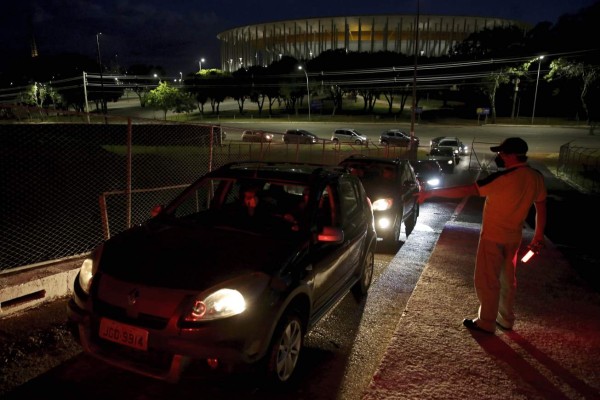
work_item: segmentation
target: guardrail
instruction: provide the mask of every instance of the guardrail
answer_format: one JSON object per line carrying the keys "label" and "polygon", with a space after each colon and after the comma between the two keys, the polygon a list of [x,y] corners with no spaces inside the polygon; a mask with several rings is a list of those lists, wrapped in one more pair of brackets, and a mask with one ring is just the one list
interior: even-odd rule
{"label": "guardrail", "polygon": [[561,146],[559,156],[557,167],[557,175],[565,179],[579,187],[582,191],[596,194],[600,193],[600,149],[574,146],[569,142]]}

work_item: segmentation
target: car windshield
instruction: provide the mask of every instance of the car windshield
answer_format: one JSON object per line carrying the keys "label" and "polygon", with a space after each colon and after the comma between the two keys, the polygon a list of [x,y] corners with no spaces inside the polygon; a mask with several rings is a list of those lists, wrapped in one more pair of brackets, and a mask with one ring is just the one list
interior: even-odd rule
{"label": "car windshield", "polygon": [[256,233],[276,235],[287,232],[298,232],[304,229],[307,219],[309,187],[299,184],[287,182],[254,179],[250,180],[222,179],[214,178],[204,180],[189,188],[170,204],[165,210],[163,217],[169,219],[169,223],[192,224],[198,224],[213,228],[242,230]]}
{"label": "car windshield", "polygon": [[440,145],[449,146],[458,146],[458,142],[454,140],[445,140],[441,142],[440,141]]}
{"label": "car windshield", "polygon": [[392,165],[388,165],[373,163],[350,163],[345,166],[350,169],[351,174],[357,176],[363,181],[374,180],[387,180],[392,181],[396,179],[396,168]]}
{"label": "car windshield", "polygon": [[436,149],[432,149],[430,154],[433,155],[448,156],[452,156],[452,149],[450,148],[434,148]]}
{"label": "car windshield", "polygon": [[416,163],[415,170],[417,172],[426,172],[437,171],[439,170],[439,166],[433,163],[421,162],[417,164]]}

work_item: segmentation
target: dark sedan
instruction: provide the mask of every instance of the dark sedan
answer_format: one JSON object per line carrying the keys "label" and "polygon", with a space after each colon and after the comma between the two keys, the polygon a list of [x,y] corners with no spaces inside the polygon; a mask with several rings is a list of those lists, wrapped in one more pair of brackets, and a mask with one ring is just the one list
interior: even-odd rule
{"label": "dark sedan", "polygon": [[387,146],[388,145],[407,147],[411,142],[413,146],[418,147],[420,142],[419,138],[413,135],[412,140],[410,134],[402,131],[398,129],[391,129],[383,132],[382,133],[379,140],[380,144]]}
{"label": "dark sedan", "polygon": [[445,173],[439,162],[435,160],[418,160],[411,163],[413,167],[422,189],[427,190],[443,186]]}
{"label": "dark sedan", "polygon": [[154,217],[100,244],[83,263],[74,284],[74,294],[68,306],[68,321],[85,352],[113,366],[158,379],[174,382],[189,374],[211,375],[251,367],[270,382],[284,385],[294,376],[306,333],[351,290],[359,299],[366,294],[372,279],[376,238],[372,208],[360,180],[341,168],[295,163],[242,162],[229,164],[207,174],[191,185],[167,206],[154,208]]}
{"label": "dark sedan", "polygon": [[272,142],[273,138],[273,134],[269,133],[259,130],[253,131],[255,130],[244,130],[241,136],[242,141],[247,142]]}
{"label": "dark sedan", "polygon": [[404,223],[406,237],[411,234],[415,227],[419,213],[419,205],[415,196],[420,188],[413,169],[408,160],[378,158],[359,155],[348,157],[339,164],[347,168],[350,172],[360,178],[367,193],[373,204],[377,235],[380,239],[388,244],[399,244],[401,237],[401,228]]}
{"label": "dark sedan", "polygon": [[437,161],[440,165],[445,173],[453,173],[456,166],[459,160],[459,156],[458,155],[453,147],[436,147],[432,149],[427,154],[428,160]]}
{"label": "dark sedan", "polygon": [[284,132],[282,139],[284,143],[310,144],[314,144],[319,141],[318,137],[314,134],[308,131],[301,129],[289,129]]}

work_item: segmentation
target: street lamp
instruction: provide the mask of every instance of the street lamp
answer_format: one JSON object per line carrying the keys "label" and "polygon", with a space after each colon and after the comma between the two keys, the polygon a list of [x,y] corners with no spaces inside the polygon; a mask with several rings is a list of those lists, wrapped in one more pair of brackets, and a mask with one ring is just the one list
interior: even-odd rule
{"label": "street lamp", "polygon": [[538,64],[538,68],[537,72],[536,85],[534,99],[531,123],[533,126],[534,121],[536,105],[537,96],[539,79],[540,73],[541,61],[544,57],[543,55],[538,57],[537,56]]}
{"label": "street lamp", "polygon": [[104,100],[103,91],[103,69],[101,55],[99,40],[99,36],[103,34],[99,31],[96,35],[97,46],[98,60],[100,69],[101,89],[101,98],[102,112],[106,114],[106,109]]}
{"label": "street lamp", "polygon": [[202,57],[199,61],[199,69],[201,72],[202,68],[202,63],[206,60],[203,58]]}
{"label": "street lamp", "polygon": [[310,97],[309,82],[307,73],[305,69],[300,65],[299,67],[298,65],[298,69],[303,71],[305,75],[306,79],[306,84],[308,99],[308,118],[310,122],[311,120],[311,102]]}

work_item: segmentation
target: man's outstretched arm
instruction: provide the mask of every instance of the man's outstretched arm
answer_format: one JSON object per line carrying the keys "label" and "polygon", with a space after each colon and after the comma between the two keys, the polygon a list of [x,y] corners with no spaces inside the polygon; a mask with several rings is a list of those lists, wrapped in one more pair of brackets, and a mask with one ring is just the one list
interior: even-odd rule
{"label": "man's outstretched arm", "polygon": [[434,197],[453,198],[461,198],[474,195],[479,195],[478,187],[474,182],[473,184],[451,187],[438,188],[425,191],[424,189],[418,193],[418,201],[421,205],[426,199]]}

